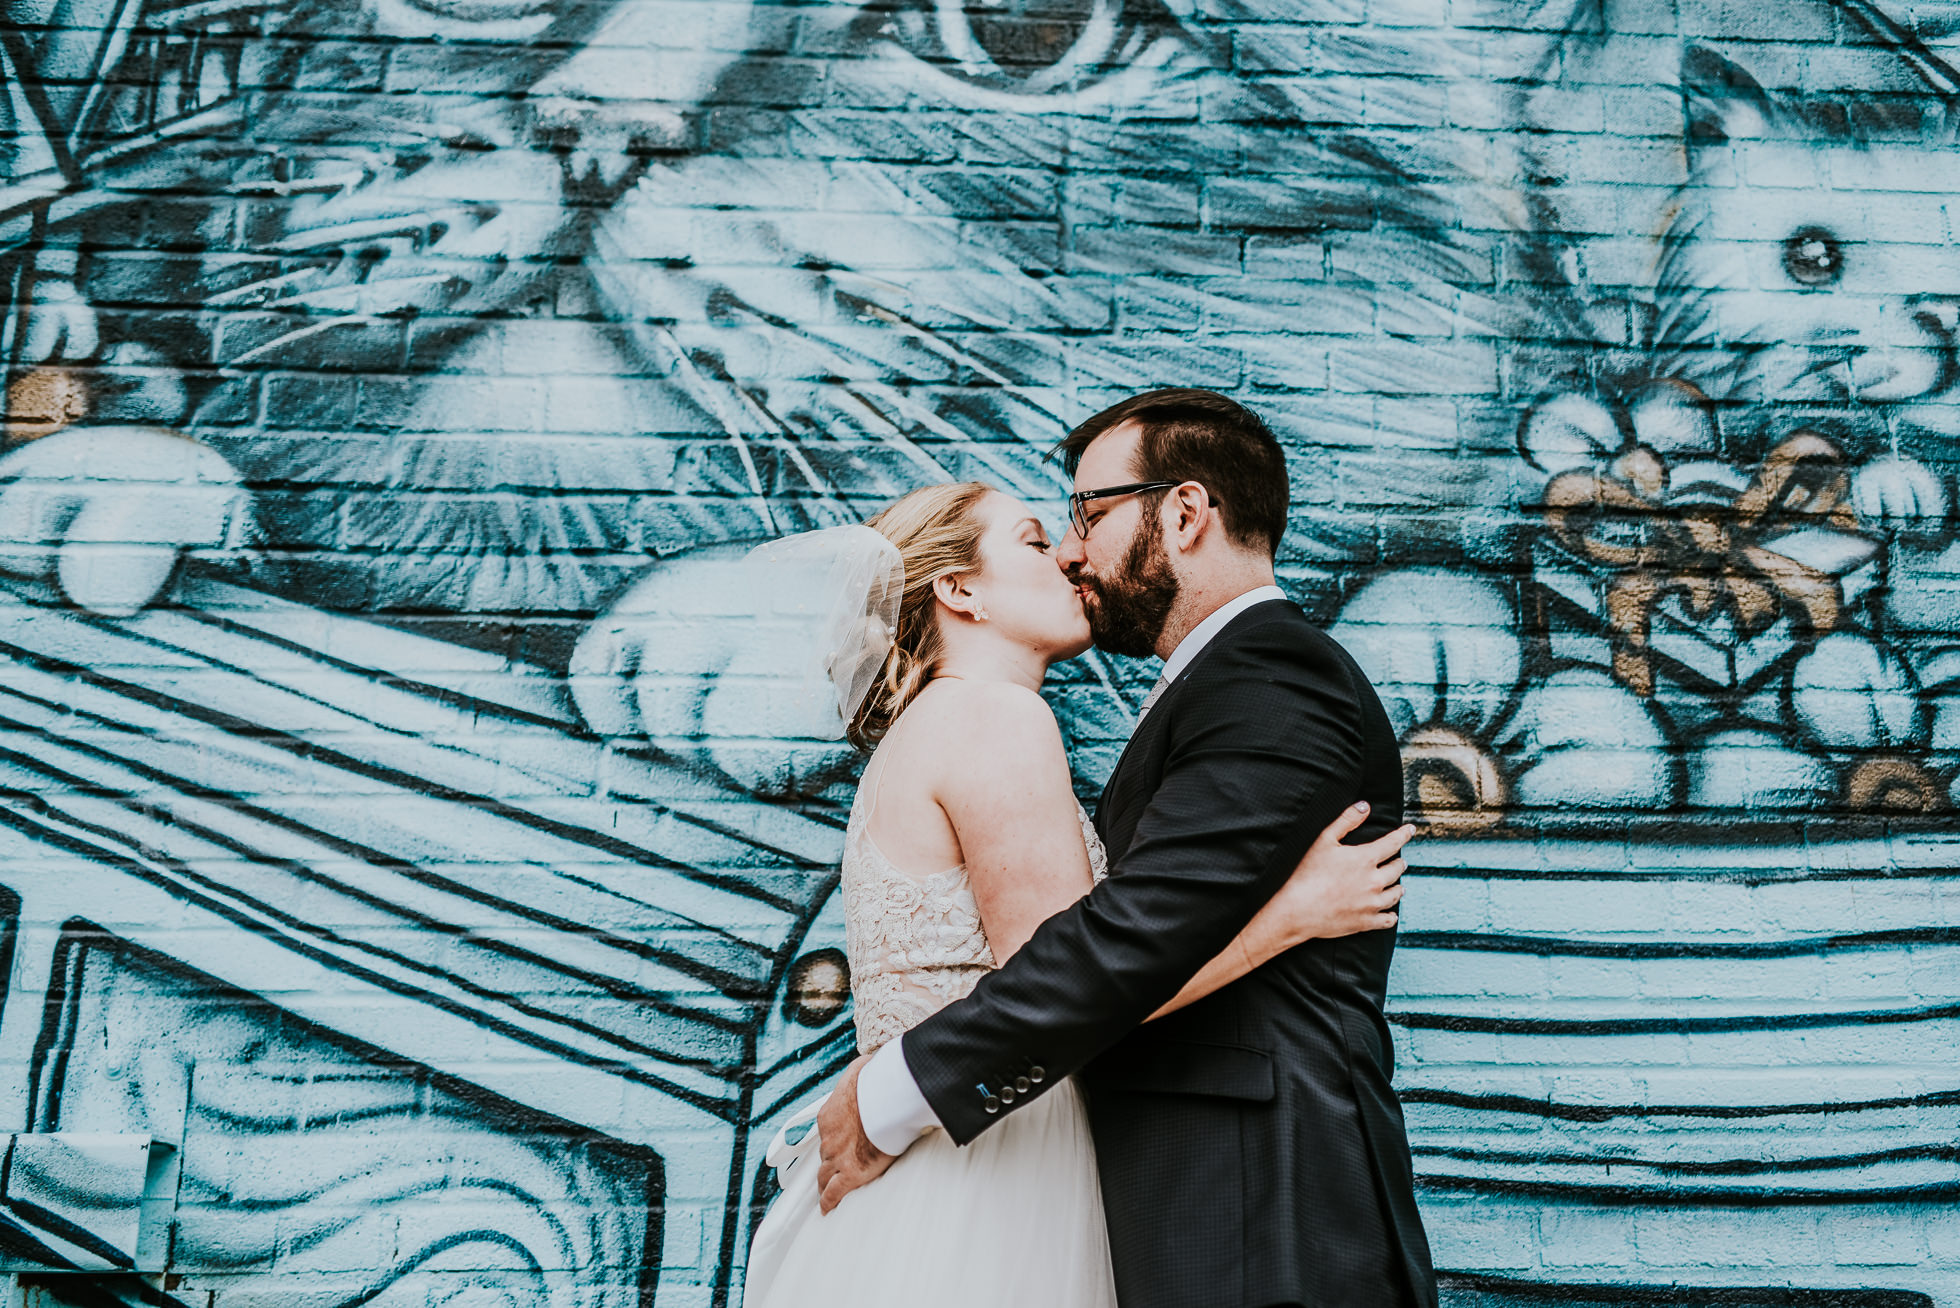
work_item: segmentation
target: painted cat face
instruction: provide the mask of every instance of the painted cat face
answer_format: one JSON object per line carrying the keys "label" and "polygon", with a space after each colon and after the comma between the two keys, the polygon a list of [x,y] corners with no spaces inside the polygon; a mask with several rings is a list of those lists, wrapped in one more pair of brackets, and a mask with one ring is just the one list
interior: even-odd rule
{"label": "painted cat face", "polygon": [[[1309,390],[1324,384],[1326,357],[1311,349],[1257,349],[1234,334],[1246,330],[1347,331],[1370,298],[1361,286],[1327,284],[1329,246],[1395,288],[1455,272],[1446,242],[1409,239],[1409,227],[1432,237],[1446,210],[1419,182],[1417,133],[1356,132],[1362,104],[1327,104],[1300,79],[1305,37],[1248,39],[1238,28],[1280,4],[1217,5],[1204,21],[1179,18],[1157,0],[1098,0],[988,5],[942,1],[895,6],[821,5],[806,11],[805,44],[851,51],[795,85],[798,66],[759,53],[748,68],[772,78],[771,106],[724,117],[723,157],[686,157],[651,173],[603,227],[622,258],[677,250],[654,233],[710,234],[688,222],[701,206],[730,214],[723,228],[686,251],[701,273],[663,280],[684,325],[691,310],[732,335],[747,326],[781,349],[768,321],[826,338],[833,375],[870,368],[905,383],[952,371],[971,383],[1123,390],[1167,381]],[[731,370],[756,380],[821,367],[816,347],[805,362]],[[1330,47],[1357,66],[1391,62],[1392,51]],[[810,314],[812,295],[837,316]],[[945,416],[968,427],[957,404]]]}
{"label": "painted cat face", "polygon": [[[803,45],[851,52],[818,68],[754,54],[739,75],[769,81],[768,104],[718,115],[715,153],[658,161],[594,227],[595,281],[622,319],[651,322],[646,349],[677,364],[695,402],[747,442],[799,440],[802,458],[828,457],[818,439],[863,442],[886,467],[903,460],[931,479],[980,475],[1027,499],[1051,500],[1063,487],[1038,455],[1070,419],[1137,389],[1174,384],[1260,389],[1289,432],[1306,442],[1349,443],[1351,410],[1325,401],[1326,389],[1421,394],[1488,384],[1495,370],[1477,342],[1389,340],[1377,326],[1442,322],[1472,260],[1438,179],[1457,178],[1449,133],[1416,130],[1425,90],[1388,76],[1369,81],[1370,110],[1357,80],[1297,78],[1310,52],[1297,7],[1272,1],[1210,5],[1202,17],[1154,0],[1080,0],[1026,5],[922,2],[894,6],[822,5],[801,8]],[[1391,72],[1414,54],[1324,32],[1311,38],[1320,63]],[[1422,54],[1445,77],[1465,60],[1439,40]],[[1393,398],[1370,407],[1369,422],[1409,423]],[[820,486],[798,470],[812,494],[847,496],[852,488]],[[1356,93],[1352,102],[1326,99],[1335,84]],[[1409,48],[1433,37],[1411,28]],[[1286,15],[1291,29],[1257,23]],[[1367,112],[1386,125],[1361,131]]]}
{"label": "painted cat face", "polygon": [[1926,95],[1900,100],[1811,101],[1766,91],[1743,69],[1707,49],[1691,48],[1682,64],[1691,174],[1666,233],[1662,269],[1662,349],[1677,352],[1705,390],[1722,401],[1905,407],[1917,424],[1952,434],[1960,425],[1944,399],[1960,376],[1955,317],[1960,314],[1960,257],[1947,241],[1943,204],[1955,141],[1953,108]]}
{"label": "painted cat face", "polygon": [[[1066,488],[1044,451],[1069,421],[1121,394],[1164,383],[1261,390],[1274,417],[1303,443],[1354,444],[1361,429],[1454,442],[1454,410],[1419,398],[1491,388],[1498,370],[1487,338],[1446,330],[1478,261],[1454,135],[1439,128],[1445,98],[1486,79],[1474,53],[1426,18],[1361,36],[1315,26],[1283,0],[1232,0],[1195,13],[1165,0],[752,4],[686,0],[610,5],[372,0],[281,15],[275,42],[248,48],[230,118],[185,126],[173,144],[104,182],[223,197],[185,206],[184,256],[166,265],[101,261],[82,276],[90,300],[200,305],[144,346],[196,378],[185,417],[146,416],[205,438],[261,486],[260,520],[308,598],[345,595],[364,606],[591,613],[647,553],[852,519],[922,482],[976,476],[1050,505]],[[378,65],[360,37],[422,35]]]}

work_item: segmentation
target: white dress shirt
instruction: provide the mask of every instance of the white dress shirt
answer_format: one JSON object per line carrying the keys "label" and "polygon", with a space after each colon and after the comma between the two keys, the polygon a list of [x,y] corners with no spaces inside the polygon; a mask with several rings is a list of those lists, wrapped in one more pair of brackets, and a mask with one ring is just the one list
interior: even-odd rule
{"label": "white dress shirt", "polygon": [[[918,1086],[902,1055],[902,1037],[883,1046],[862,1069],[857,1086],[857,1106],[863,1128],[869,1141],[885,1154],[900,1155],[923,1133],[942,1125]],[[1218,632],[1243,611],[1260,603],[1287,597],[1278,586],[1266,585],[1248,591],[1222,605],[1188,633],[1165,662],[1159,685],[1166,689],[1183,673]]]}

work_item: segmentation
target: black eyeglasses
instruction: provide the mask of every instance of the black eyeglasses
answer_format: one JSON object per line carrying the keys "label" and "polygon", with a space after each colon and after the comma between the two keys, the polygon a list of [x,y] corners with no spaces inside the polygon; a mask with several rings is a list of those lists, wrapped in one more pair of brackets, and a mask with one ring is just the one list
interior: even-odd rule
{"label": "black eyeglasses", "polygon": [[1071,521],[1079,536],[1085,538],[1089,534],[1090,524],[1086,517],[1085,506],[1089,501],[1157,490],[1167,490],[1183,484],[1182,482],[1161,480],[1132,483],[1073,493],[1070,497],[1070,509]]}

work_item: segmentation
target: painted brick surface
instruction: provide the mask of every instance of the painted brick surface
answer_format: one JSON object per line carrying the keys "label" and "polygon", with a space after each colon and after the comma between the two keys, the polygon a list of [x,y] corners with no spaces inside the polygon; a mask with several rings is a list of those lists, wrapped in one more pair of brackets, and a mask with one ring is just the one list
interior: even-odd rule
{"label": "painted brick surface", "polygon": [[[34,1303],[734,1305],[751,1221],[769,1192],[757,1145],[852,1054],[835,866],[855,761],[794,731],[729,565],[754,540],[864,515],[921,483],[985,478],[1059,516],[1066,482],[1042,454],[1069,423],[1145,386],[1216,386],[1264,410],[1287,441],[1295,492],[1283,584],[1357,655],[1388,701],[1429,834],[1415,859],[1391,1006],[1424,1210],[1451,1308],[1581,1304],[1960,1305],[1960,542],[1960,232],[1960,11],[1947,3],[1315,0],[294,0],[10,0],[0,32],[0,258],[6,386],[0,465],[0,1126],[158,1135],[182,1145],[167,1275],[28,1278]],[[1152,671],[1092,654],[1053,680],[1085,796],[1108,772]],[[0,1194],[6,1248],[48,1248],[47,1214]]]}

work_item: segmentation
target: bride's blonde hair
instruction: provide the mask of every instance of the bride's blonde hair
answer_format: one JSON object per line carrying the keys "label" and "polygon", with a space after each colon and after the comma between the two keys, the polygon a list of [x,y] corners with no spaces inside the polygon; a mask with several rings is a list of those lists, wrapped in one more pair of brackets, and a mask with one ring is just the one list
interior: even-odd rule
{"label": "bride's blonde hair", "polygon": [[866,751],[872,749],[931,678],[945,650],[936,612],[933,587],[939,577],[975,572],[980,566],[980,543],[985,524],[975,510],[993,488],[979,481],[933,485],[907,494],[866,522],[897,546],[903,561],[904,581],[893,646],[846,733],[855,746]]}

